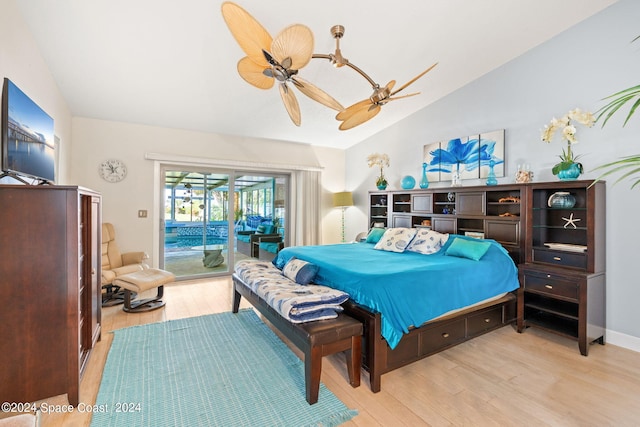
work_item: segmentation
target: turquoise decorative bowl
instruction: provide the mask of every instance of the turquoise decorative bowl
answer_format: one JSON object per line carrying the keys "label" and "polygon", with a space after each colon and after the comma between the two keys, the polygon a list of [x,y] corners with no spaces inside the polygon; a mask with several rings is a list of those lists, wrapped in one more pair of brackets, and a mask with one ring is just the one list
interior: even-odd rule
{"label": "turquoise decorative bowl", "polygon": [[416,182],[415,179],[411,176],[404,176],[401,181],[401,185],[402,189],[408,190],[414,188]]}

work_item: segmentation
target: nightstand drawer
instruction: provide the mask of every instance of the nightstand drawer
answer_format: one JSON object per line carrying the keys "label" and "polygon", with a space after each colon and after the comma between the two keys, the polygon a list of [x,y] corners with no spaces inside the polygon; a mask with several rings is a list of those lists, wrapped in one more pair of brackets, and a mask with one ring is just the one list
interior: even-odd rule
{"label": "nightstand drawer", "polygon": [[524,276],[524,284],[525,291],[531,291],[546,294],[552,296],[558,296],[578,300],[578,284],[570,281],[555,279],[552,274],[546,275],[536,275],[525,273]]}
{"label": "nightstand drawer", "polygon": [[582,253],[573,253],[543,249],[539,248],[533,248],[533,262],[547,263],[549,264],[586,269],[586,254]]}

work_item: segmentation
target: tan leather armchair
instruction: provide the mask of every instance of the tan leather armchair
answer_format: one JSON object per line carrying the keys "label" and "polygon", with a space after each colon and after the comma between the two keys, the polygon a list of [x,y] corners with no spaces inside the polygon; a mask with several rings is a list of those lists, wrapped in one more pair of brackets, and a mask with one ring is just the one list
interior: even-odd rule
{"label": "tan leather armchair", "polygon": [[131,252],[121,253],[115,239],[115,231],[113,225],[109,223],[102,223],[102,271],[101,284],[103,289],[102,298],[102,306],[110,306],[120,304],[124,302],[124,293],[119,286],[114,285],[113,281],[119,276],[143,270],[149,267],[142,262],[146,257],[145,252]]}

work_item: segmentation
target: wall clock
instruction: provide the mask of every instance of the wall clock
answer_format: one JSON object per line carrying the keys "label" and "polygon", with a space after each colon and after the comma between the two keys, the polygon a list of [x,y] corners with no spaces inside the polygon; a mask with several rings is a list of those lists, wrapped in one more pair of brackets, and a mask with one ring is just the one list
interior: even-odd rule
{"label": "wall clock", "polygon": [[124,179],[127,173],[126,165],[122,161],[115,159],[110,159],[101,163],[99,169],[99,173],[102,178],[108,182],[116,183]]}

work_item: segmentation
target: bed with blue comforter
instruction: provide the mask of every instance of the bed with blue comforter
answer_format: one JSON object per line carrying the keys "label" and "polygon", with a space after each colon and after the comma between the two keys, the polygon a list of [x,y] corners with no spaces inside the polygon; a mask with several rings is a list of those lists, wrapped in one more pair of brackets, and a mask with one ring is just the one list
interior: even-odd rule
{"label": "bed with blue comforter", "polygon": [[487,299],[513,291],[519,287],[517,268],[505,249],[497,242],[490,240],[489,248],[479,261],[447,254],[447,250],[455,239],[473,240],[466,236],[451,235],[439,251],[429,255],[406,251],[399,253],[375,249],[373,243],[362,243],[291,247],[281,250],[273,262],[280,269],[293,257],[310,262],[318,266],[318,271],[313,283],[337,289],[348,293],[353,301],[381,315],[381,333],[391,348],[395,348],[411,327],[420,325],[453,310],[461,309]]}

